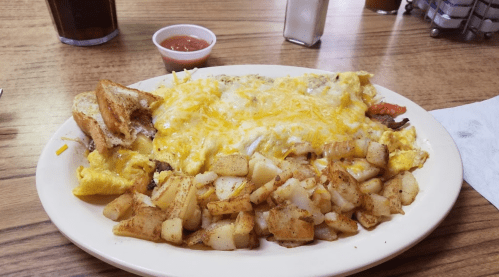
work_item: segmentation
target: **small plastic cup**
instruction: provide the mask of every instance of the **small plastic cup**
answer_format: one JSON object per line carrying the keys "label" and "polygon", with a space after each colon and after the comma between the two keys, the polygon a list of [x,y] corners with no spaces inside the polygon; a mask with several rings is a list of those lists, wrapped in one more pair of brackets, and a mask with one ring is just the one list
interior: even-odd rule
{"label": "small plastic cup", "polygon": [[[174,71],[181,71],[185,69],[192,69],[196,67],[204,67],[212,49],[216,42],[216,35],[210,30],[201,26],[188,24],[180,24],[178,25],[173,25],[165,27],[159,30],[153,35],[152,40],[158,49],[163,59],[167,71],[171,72]],[[177,51],[166,48],[160,45],[164,40],[175,36],[190,36],[207,41],[209,46],[200,50],[192,51]]]}

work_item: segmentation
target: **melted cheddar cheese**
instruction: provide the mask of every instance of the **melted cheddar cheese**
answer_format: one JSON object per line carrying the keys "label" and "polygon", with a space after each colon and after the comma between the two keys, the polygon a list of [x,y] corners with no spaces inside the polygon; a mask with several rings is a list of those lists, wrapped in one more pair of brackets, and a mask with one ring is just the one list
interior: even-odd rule
{"label": "melted cheddar cheese", "polygon": [[369,83],[370,74],[363,72],[347,72],[337,74],[325,75],[307,74],[297,77],[285,77],[272,79],[255,75],[233,77],[223,76],[194,80],[189,79],[179,80],[175,78],[172,86],[159,88],[154,93],[164,98],[153,110],[153,123],[158,131],[153,142],[154,159],[170,163],[175,169],[193,175],[208,169],[218,155],[241,153],[250,156],[255,152],[278,158],[284,158],[296,142],[310,142],[319,153],[324,144],[336,141],[341,141],[363,137],[378,141],[387,128],[380,124],[372,121],[364,115],[375,96],[375,88]]}

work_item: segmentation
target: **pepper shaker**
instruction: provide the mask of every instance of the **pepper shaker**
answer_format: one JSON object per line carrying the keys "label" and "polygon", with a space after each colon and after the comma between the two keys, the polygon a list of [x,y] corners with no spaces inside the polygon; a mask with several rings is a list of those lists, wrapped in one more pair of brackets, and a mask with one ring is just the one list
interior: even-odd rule
{"label": "pepper shaker", "polygon": [[329,0],[287,0],[285,20],[283,35],[285,39],[291,42],[310,47],[319,41],[324,31],[325,24]]}

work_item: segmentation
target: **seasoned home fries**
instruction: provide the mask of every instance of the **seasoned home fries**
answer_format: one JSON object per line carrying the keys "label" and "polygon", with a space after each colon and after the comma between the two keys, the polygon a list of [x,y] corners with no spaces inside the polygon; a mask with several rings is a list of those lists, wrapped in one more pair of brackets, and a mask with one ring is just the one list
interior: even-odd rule
{"label": "seasoned home fries", "polygon": [[359,225],[369,230],[396,214],[404,214],[403,206],[414,202],[420,189],[412,171],[423,166],[429,154],[416,145],[416,131],[407,119],[397,119],[406,109],[393,103],[381,102],[369,80],[371,75],[365,72],[349,72],[323,75],[311,74],[295,77],[270,78],[257,75],[235,76],[215,76],[194,80],[187,71],[183,80],[173,73],[173,81],[150,93],[124,87],[106,80],[100,82],[95,91],[75,98],[73,113],[79,126],[93,140],[88,158],[89,166],[79,166],[77,173],[79,184],[73,191],[75,196],[98,195],[117,195],[115,199],[104,207],[103,215],[117,222],[112,232],[117,235],[192,247],[206,246],[218,250],[232,250],[240,248],[257,248],[261,237],[286,247],[296,247],[317,240],[335,241],[341,234],[352,235],[358,232]]}

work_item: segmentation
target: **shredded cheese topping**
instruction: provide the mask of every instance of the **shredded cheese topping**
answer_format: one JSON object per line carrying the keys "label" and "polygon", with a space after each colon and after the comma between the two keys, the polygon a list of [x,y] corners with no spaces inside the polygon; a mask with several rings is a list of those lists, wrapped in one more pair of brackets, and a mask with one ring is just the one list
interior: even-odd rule
{"label": "shredded cheese topping", "polygon": [[56,152],[57,157],[58,156],[64,152],[64,151],[68,149],[68,145],[66,144],[65,144],[59,148]]}
{"label": "shredded cheese topping", "polygon": [[240,153],[250,156],[255,152],[278,158],[284,158],[296,142],[310,142],[318,152],[324,144],[336,141],[342,141],[362,137],[378,140],[386,128],[364,116],[375,95],[375,90],[369,82],[370,75],[364,72],[348,72],[338,74],[325,75],[307,74],[297,77],[287,77],[272,79],[255,75],[233,77],[223,76],[194,80],[187,78],[180,80],[175,75],[173,85],[160,88],[153,93],[163,97],[162,101],[153,108],[153,123],[158,132],[153,142],[155,158],[169,163],[175,168],[193,175],[208,169],[218,155],[226,155]]}

